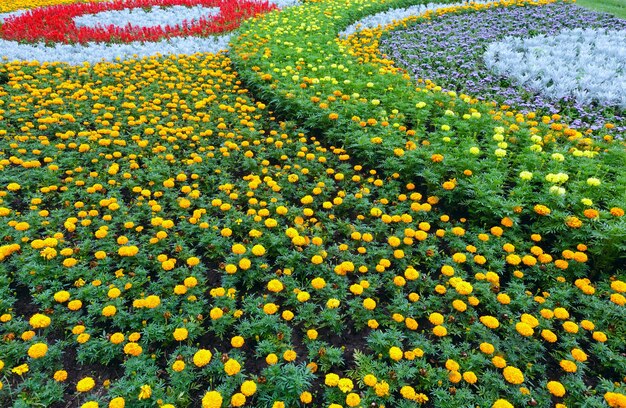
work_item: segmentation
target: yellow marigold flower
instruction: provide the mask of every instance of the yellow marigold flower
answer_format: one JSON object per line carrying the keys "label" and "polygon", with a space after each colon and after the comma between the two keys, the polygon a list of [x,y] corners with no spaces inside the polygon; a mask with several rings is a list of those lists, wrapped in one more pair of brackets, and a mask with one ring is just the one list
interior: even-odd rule
{"label": "yellow marigold flower", "polygon": [[460,369],[460,365],[455,361],[451,359],[448,359],[445,364],[446,369],[450,371],[459,371]]}
{"label": "yellow marigold flower", "polygon": [[35,343],[29,347],[27,354],[32,358],[35,359],[44,357],[47,354],[48,348],[47,344],[43,343]]}
{"label": "yellow marigold flower", "polygon": [[218,391],[209,391],[203,396],[202,401],[202,408],[222,408],[223,399],[221,395]]}
{"label": "yellow marigold flower", "polygon": [[263,308],[264,313],[268,314],[269,315],[275,314],[278,310],[278,306],[276,304],[272,303],[268,303],[264,305]]}
{"label": "yellow marigold flower", "polygon": [[29,319],[30,326],[36,329],[41,328],[45,328],[49,326],[51,322],[51,320],[48,316],[41,314],[38,313],[34,315]]}
{"label": "yellow marigold flower", "polygon": [[306,391],[305,391],[301,393],[299,398],[302,403],[307,404],[311,403],[312,401],[312,395],[310,392]]}
{"label": "yellow marigold flower", "polygon": [[472,293],[473,289],[472,285],[468,282],[462,281],[455,286],[455,289],[459,294],[464,295],[468,295]]}
{"label": "yellow marigold flower", "polygon": [[348,378],[341,378],[338,383],[337,386],[341,391],[345,393],[350,392],[353,388],[354,386],[352,380]]}
{"label": "yellow marigold flower", "polygon": [[288,350],[283,353],[283,359],[286,361],[291,362],[296,360],[297,356],[296,352],[292,350]]}
{"label": "yellow marigold flower", "polygon": [[276,364],[278,361],[278,357],[276,354],[272,353],[271,353],[267,355],[265,359],[267,364],[272,365]]}
{"label": "yellow marigold flower", "polygon": [[196,287],[198,283],[197,278],[196,278],[192,276],[185,278],[185,279],[183,283],[185,287],[190,288]]}
{"label": "yellow marigold flower", "polygon": [[311,282],[311,285],[316,289],[321,289],[325,287],[326,285],[326,283],[324,279],[319,277],[315,277]]}
{"label": "yellow marigold flower", "polygon": [[496,298],[498,302],[505,305],[510,304],[511,300],[509,296],[505,293],[499,293]]}
{"label": "yellow marigold flower", "polygon": [[148,399],[150,398],[152,394],[152,390],[150,386],[150,385],[145,384],[141,386],[139,396],[138,394],[138,399],[141,400]]}
{"label": "yellow marigold flower", "polygon": [[239,336],[235,336],[231,338],[231,346],[235,348],[239,348],[243,346],[245,341],[243,337]]}
{"label": "yellow marigold flower", "polygon": [[245,405],[246,401],[246,397],[244,394],[240,393],[235,393],[231,398],[231,406],[235,407],[239,407]]}
{"label": "yellow marigold flower", "polygon": [[612,293],[610,297],[610,301],[620,306],[622,306],[626,305],[626,297],[619,293]]}
{"label": "yellow marigold flower", "polygon": [[400,390],[400,395],[401,393],[402,397],[409,400],[413,400],[415,398],[416,394],[416,393],[413,387],[404,385]]}
{"label": "yellow marigold flower", "polygon": [[82,301],[76,299],[71,301],[70,301],[67,306],[69,310],[76,311],[82,308]]}
{"label": "yellow marigold flower", "polygon": [[374,387],[376,395],[380,397],[384,397],[388,395],[389,395],[389,385],[386,381],[382,381],[377,383]]}
{"label": "yellow marigold flower", "polygon": [[359,405],[361,401],[361,400],[358,394],[354,393],[349,393],[346,397],[346,404],[350,407],[355,407]]}
{"label": "yellow marigold flower", "polygon": [[176,341],[183,341],[187,339],[188,335],[188,330],[185,328],[176,328],[173,333],[173,336]]}
{"label": "yellow marigold flower", "polygon": [[612,207],[610,210],[610,214],[616,217],[620,217],[624,216],[625,212],[624,209],[617,207]]}
{"label": "yellow marigold flower", "polygon": [[11,372],[21,376],[23,374],[29,371],[29,367],[28,364],[21,364],[21,365],[14,367],[11,371]]}
{"label": "yellow marigold flower", "polygon": [[555,381],[549,381],[547,384],[547,388],[549,392],[553,395],[557,397],[561,397],[565,395],[566,391],[564,387],[561,382]]}
{"label": "yellow marigold flower", "polygon": [[492,408],[514,408],[514,407],[511,403],[504,399],[498,399],[493,403]]}
{"label": "yellow marigold flower", "polygon": [[334,387],[338,385],[339,383],[340,378],[337,374],[331,373],[330,373],[325,376],[325,384],[328,386]]}
{"label": "yellow marigold flower", "polygon": [[443,324],[444,320],[444,316],[437,312],[434,312],[429,315],[429,321],[434,325],[439,325]]}
{"label": "yellow marigold flower", "polygon": [[[108,408],[125,408],[125,401],[123,397],[115,397],[117,398],[113,398],[110,402]],[[166,406],[164,405],[160,408],[165,408]]]}
{"label": "yellow marigold flower", "polygon": [[604,394],[604,398],[608,405],[613,408],[621,408],[626,407],[626,395],[619,393],[612,392],[608,392]]}
{"label": "yellow marigold flower", "polygon": [[447,335],[447,330],[444,326],[438,325],[436,325],[433,329],[433,334],[438,337],[443,337]]}
{"label": "yellow marigold flower", "polygon": [[229,359],[228,359],[224,365],[224,371],[230,376],[232,376],[240,372],[241,366],[237,361],[231,358]]}
{"label": "yellow marigold flower", "polygon": [[449,381],[455,384],[461,381],[462,377],[461,373],[457,371],[451,371],[448,373],[448,377]]}
{"label": "yellow marigold flower", "polygon": [[89,377],[85,377],[78,382],[76,386],[76,390],[79,392],[87,392],[94,388],[95,386],[95,382],[93,378]]}
{"label": "yellow marigold flower", "polygon": [[267,285],[268,290],[275,293],[281,292],[284,288],[284,286],[280,280],[276,279],[272,279]]}
{"label": "yellow marigold flower", "polygon": [[139,356],[142,352],[143,351],[142,347],[138,344],[134,342],[128,342],[124,347],[124,353],[128,355],[137,356]]}
{"label": "yellow marigold flower", "polygon": [[481,316],[479,320],[483,324],[487,327],[491,329],[495,329],[499,327],[500,323],[499,322],[495,317],[491,316]]}
{"label": "yellow marigold flower", "polygon": [[469,371],[463,373],[463,380],[470,384],[475,384],[477,381],[477,377],[475,373],[471,371]]}
{"label": "yellow marigold flower", "polygon": [[562,324],[563,329],[569,333],[573,333],[574,334],[578,332],[579,328],[577,324],[573,322],[569,321],[567,321]]}
{"label": "yellow marigold flower", "polygon": [[210,361],[212,357],[212,355],[211,351],[204,349],[200,349],[194,354],[193,359],[193,363],[198,367],[203,367],[207,365]]}
{"label": "yellow marigold flower", "polygon": [[318,335],[318,332],[314,329],[310,329],[308,330],[307,331],[307,337],[312,340],[313,340],[317,339]]}
{"label": "yellow marigold flower", "polygon": [[571,350],[571,354],[572,356],[576,361],[583,362],[587,361],[588,357],[586,353],[582,350],[578,348],[575,348]]}
{"label": "yellow marigold flower", "polygon": [[523,336],[528,337],[528,336],[532,336],[534,333],[534,331],[532,327],[526,323],[522,322],[518,322],[515,327],[516,327],[516,331]]}
{"label": "yellow marigold flower", "polygon": [[528,325],[532,328],[534,328],[538,326],[539,325],[539,321],[533,316],[525,313],[524,315],[523,313],[520,319],[520,320]]}
{"label": "yellow marigold flower", "polygon": [[191,267],[198,265],[200,263],[200,259],[196,257],[191,257],[186,260],[187,265]]}
{"label": "yellow marigold flower", "polygon": [[403,356],[403,353],[401,349],[395,346],[394,346],[389,349],[389,355],[392,360],[397,361],[401,360]]}
{"label": "yellow marigold flower", "polygon": [[251,251],[256,256],[261,256],[265,254],[266,252],[266,250],[262,245],[258,244],[256,245],[254,245]]}
{"label": "yellow marigold flower", "polygon": [[376,303],[373,299],[369,298],[367,298],[363,300],[363,304],[364,308],[368,310],[372,310],[376,308]]}
{"label": "yellow marigold flower", "polygon": [[559,364],[563,370],[567,372],[572,373],[577,371],[577,368],[576,363],[569,360],[561,360]]}
{"label": "yellow marigold flower", "polygon": [[334,309],[340,306],[340,302],[338,299],[332,298],[327,301],[327,307],[330,309]]}
{"label": "yellow marigold flower", "polygon": [[123,333],[117,332],[111,335],[109,340],[114,344],[119,344],[124,341],[125,338]]}
{"label": "yellow marigold flower", "polygon": [[505,368],[507,365],[506,361],[503,357],[499,356],[495,356],[492,358],[492,362],[495,367],[500,368]]}
{"label": "yellow marigold flower", "polygon": [[494,353],[495,349],[493,345],[489,343],[484,342],[482,343],[481,343],[479,347],[481,351],[482,352],[486,354],[490,354]]}
{"label": "yellow marigold flower", "polygon": [[598,342],[603,343],[607,341],[606,333],[605,335],[603,332],[597,331],[598,332],[593,332],[593,334],[592,336],[595,341],[600,341]]}
{"label": "yellow marigold flower", "polygon": [[63,303],[70,299],[70,293],[67,291],[62,290],[64,291],[59,291],[54,294],[54,300],[59,303]]}
{"label": "yellow marigold flower", "polygon": [[377,378],[373,375],[371,374],[367,374],[363,379],[364,384],[365,384],[370,387],[374,387],[375,386],[377,382]]}
{"label": "yellow marigold flower", "polygon": [[241,389],[241,393],[246,396],[251,396],[256,392],[257,388],[257,386],[255,382],[251,380],[247,380],[242,383],[242,384],[240,388]]}
{"label": "yellow marigold flower", "polygon": [[516,384],[516,385],[520,384],[524,381],[524,377],[522,371],[517,368],[512,366],[508,366],[503,369],[503,374],[506,380],[507,381],[512,384]]}
{"label": "yellow marigold flower", "polygon": [[176,360],[172,365],[172,370],[176,372],[180,372],[183,371],[186,365],[185,365],[184,361],[180,360]]}
{"label": "yellow marigold flower", "polygon": [[110,317],[115,315],[117,311],[116,307],[112,305],[106,305],[102,310],[102,315],[106,317]]}
{"label": "yellow marigold flower", "polygon": [[582,328],[588,331],[594,330],[595,326],[594,323],[588,320],[582,320],[580,323]]}
{"label": "yellow marigold flower", "polygon": [[409,317],[404,320],[406,327],[410,330],[417,330],[418,326],[418,322],[414,319]]}

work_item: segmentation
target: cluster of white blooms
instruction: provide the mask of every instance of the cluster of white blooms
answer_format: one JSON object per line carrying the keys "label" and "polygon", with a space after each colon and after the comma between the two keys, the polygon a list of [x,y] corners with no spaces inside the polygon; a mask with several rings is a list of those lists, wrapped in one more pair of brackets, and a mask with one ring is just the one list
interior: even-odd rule
{"label": "cluster of white blooms", "polygon": [[602,104],[626,108],[626,34],[625,30],[582,29],[564,30],[554,36],[540,35],[530,38],[507,37],[502,40],[489,45],[484,55],[484,60],[487,67],[496,73],[513,79],[521,85],[540,93],[551,99],[574,98],[577,103],[585,105],[595,101]]}
{"label": "cluster of white blooms", "polygon": [[110,25],[118,27],[125,27],[129,25],[141,27],[168,26],[182,26],[185,22],[192,23],[199,21],[201,18],[208,19],[217,15],[221,12],[219,7],[206,7],[199,5],[192,7],[181,6],[161,7],[154,7],[147,11],[141,8],[137,8],[118,10],[109,10],[94,14],[87,14],[75,17],[73,20],[77,27],[106,27]]}
{"label": "cluster of white blooms", "polygon": [[221,36],[205,37],[176,37],[155,42],[135,42],[119,44],[91,42],[84,45],[76,44],[56,44],[52,46],[47,46],[43,43],[31,44],[21,44],[15,41],[0,40],[0,61],[4,59],[11,61],[65,62],[72,65],[80,65],[86,62],[92,63],[130,59],[136,59],[156,55],[185,54],[189,55],[200,52],[216,53],[222,50],[227,50],[229,46],[230,34]]}
{"label": "cluster of white blooms", "polygon": [[478,0],[474,1],[466,1],[450,4],[430,3],[423,5],[417,5],[405,8],[391,9],[383,12],[368,16],[354,23],[349,26],[339,34],[343,38],[365,29],[370,29],[378,27],[385,27],[394,23],[412,16],[419,16],[429,11],[433,11],[442,8],[447,8],[466,5],[471,3],[478,4],[490,3],[500,1],[498,0]]}

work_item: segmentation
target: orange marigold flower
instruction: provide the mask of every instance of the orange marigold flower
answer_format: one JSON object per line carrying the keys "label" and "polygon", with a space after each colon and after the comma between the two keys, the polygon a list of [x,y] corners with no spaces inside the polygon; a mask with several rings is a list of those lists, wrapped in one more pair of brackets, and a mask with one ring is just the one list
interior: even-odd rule
{"label": "orange marigold flower", "polygon": [[598,218],[599,217],[599,213],[597,210],[593,209],[585,209],[583,213],[585,216],[586,217],[590,219]]}
{"label": "orange marigold flower", "polygon": [[436,163],[441,162],[443,161],[444,157],[443,155],[439,154],[433,154],[431,157],[431,161]]}
{"label": "orange marigold flower", "polygon": [[571,228],[580,228],[582,225],[582,221],[578,218],[574,216],[567,216],[565,220],[565,224]]}
{"label": "orange marigold flower", "polygon": [[549,215],[551,212],[551,211],[547,206],[539,204],[536,204],[533,209],[535,212],[536,213],[543,216]]}
{"label": "orange marigold flower", "polygon": [[610,209],[610,214],[617,217],[621,217],[624,216],[625,212],[622,208],[616,207],[614,207]]}

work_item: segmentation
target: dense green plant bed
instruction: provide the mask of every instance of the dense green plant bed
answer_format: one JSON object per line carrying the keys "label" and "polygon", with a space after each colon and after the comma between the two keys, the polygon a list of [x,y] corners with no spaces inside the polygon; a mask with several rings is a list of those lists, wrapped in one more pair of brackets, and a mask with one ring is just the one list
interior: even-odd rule
{"label": "dense green plant bed", "polygon": [[613,134],[582,135],[552,117],[542,121],[496,109],[469,96],[440,93],[435,84],[416,84],[373,50],[336,38],[339,31],[366,15],[413,1],[310,2],[249,21],[229,53],[181,55],[72,66],[60,63],[2,62],[0,72],[0,406],[93,407],[355,407],[564,406],[625,407],[626,273],[624,269],[624,148]]}
{"label": "dense green plant bed", "polygon": [[[437,88],[415,87],[414,81],[388,66],[354,55],[347,43],[337,43],[336,34],[361,15],[378,11],[380,2],[319,2],[247,23],[241,36],[235,41],[233,59],[248,83],[279,108],[298,118],[310,127],[322,130],[329,142],[343,145],[361,160],[390,174],[397,172],[423,189],[438,196],[448,205],[470,216],[473,221],[487,225],[509,216],[526,233],[536,232],[557,239],[560,246],[571,246],[584,237],[594,236],[596,262],[614,262],[625,249],[623,235],[624,219],[610,215],[610,209],[622,205],[626,190],[623,168],[626,154],[622,142],[609,143],[589,137],[558,122],[559,116],[542,118],[495,111],[493,107],[476,103],[471,97],[437,92]],[[602,222],[583,216],[588,206],[580,202],[584,198],[590,199]],[[476,13],[480,6],[461,7],[458,12]],[[536,205],[546,206],[551,214],[537,214]],[[520,7],[540,7],[541,3],[522,2]],[[309,22],[306,34],[297,29],[303,21]],[[517,2],[496,5],[500,7],[518,7]]]}

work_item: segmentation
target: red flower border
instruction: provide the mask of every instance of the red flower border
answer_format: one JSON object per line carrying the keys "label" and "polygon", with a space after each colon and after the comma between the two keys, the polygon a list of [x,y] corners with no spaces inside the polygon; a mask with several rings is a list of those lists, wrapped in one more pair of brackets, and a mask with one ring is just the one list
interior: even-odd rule
{"label": "red flower border", "polygon": [[[181,36],[206,36],[231,31],[238,27],[243,20],[276,9],[275,5],[262,1],[238,0],[120,0],[112,2],[81,3],[58,5],[30,10],[19,16],[8,17],[0,28],[0,38],[7,40],[31,42],[81,43],[94,42],[110,42],[155,41],[165,38]],[[86,14],[93,14],[105,11],[158,6],[176,6],[174,5],[217,7],[221,10],[219,14],[209,19],[204,19],[188,24],[169,26],[142,27],[136,26],[117,27],[112,25],[105,27],[77,27],[72,18]]]}

